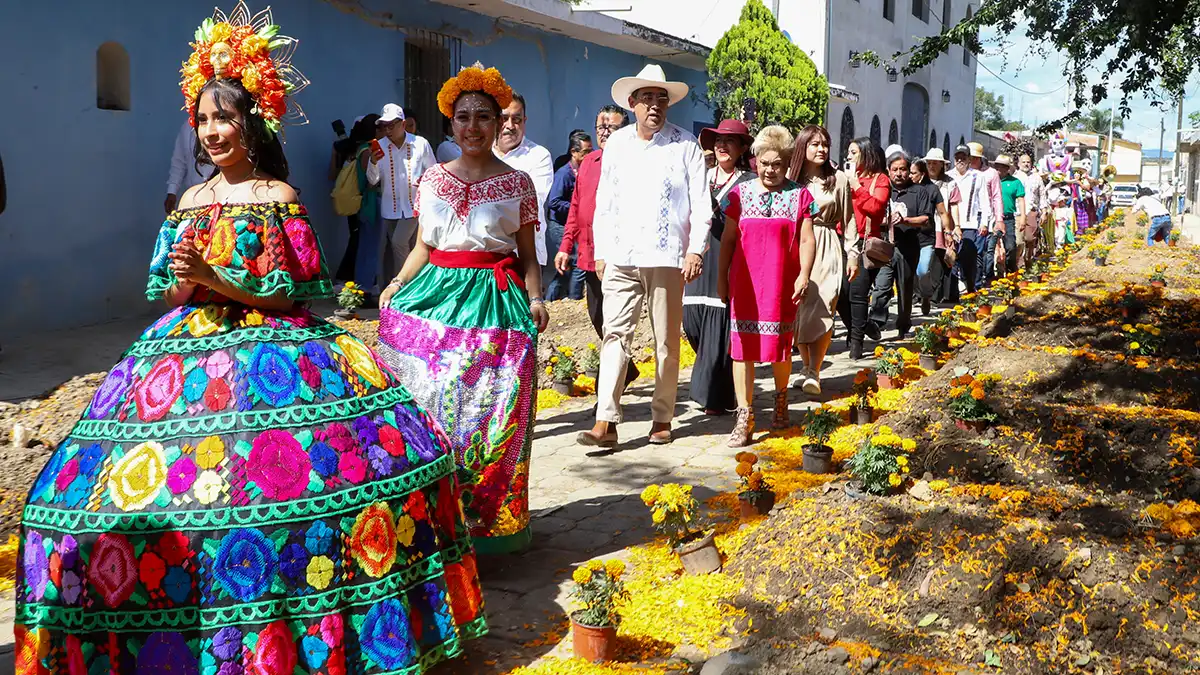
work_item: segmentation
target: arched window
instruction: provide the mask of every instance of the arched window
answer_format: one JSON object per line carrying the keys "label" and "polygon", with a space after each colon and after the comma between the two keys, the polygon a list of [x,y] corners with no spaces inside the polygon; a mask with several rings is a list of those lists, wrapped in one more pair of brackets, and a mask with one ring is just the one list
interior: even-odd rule
{"label": "arched window", "polygon": [[128,53],[122,45],[116,42],[105,42],[96,51],[96,104],[98,109],[127,111],[131,110],[130,63]]}
{"label": "arched window", "polygon": [[853,141],[855,130],[854,116],[849,106],[847,106],[844,111],[841,119],[840,136],[839,153],[838,158],[839,162],[844,161],[845,159],[849,144]]}
{"label": "arched window", "polygon": [[902,95],[902,114],[900,126],[901,145],[911,153],[920,152],[928,137],[929,121],[929,96],[924,86],[911,82],[904,84]]}
{"label": "arched window", "polygon": [[872,142],[878,147],[881,143],[881,124],[878,115],[874,115],[872,119],[870,129],[870,134],[869,136]]}
{"label": "arched window", "polygon": [[951,10],[952,0],[943,0],[943,7],[941,17],[942,23],[944,28],[949,28],[951,25]]}
{"label": "arched window", "polygon": [[[971,53],[969,47],[969,38],[964,38],[963,49],[964,47],[963,58],[963,66],[971,66]],[[970,20],[973,15],[973,10],[969,5],[966,10],[965,19]]]}
{"label": "arched window", "polygon": [[944,133],[943,148],[944,153],[947,158],[951,158],[950,138],[948,133]]}
{"label": "arched window", "polygon": [[959,145],[964,145],[966,144],[965,137],[964,137],[960,135]]}
{"label": "arched window", "polygon": [[899,139],[899,129],[897,121],[893,119],[890,124],[888,140],[888,145],[892,145],[898,143]]}
{"label": "arched window", "polygon": [[938,139],[936,129],[931,131],[928,148],[926,149],[932,149],[937,147],[938,143]]}

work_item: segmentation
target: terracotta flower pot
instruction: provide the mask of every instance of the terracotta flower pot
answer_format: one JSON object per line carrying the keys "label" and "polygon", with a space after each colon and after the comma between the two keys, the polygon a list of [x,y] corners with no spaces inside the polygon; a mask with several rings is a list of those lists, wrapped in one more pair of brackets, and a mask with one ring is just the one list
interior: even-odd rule
{"label": "terracotta flower pot", "polygon": [[575,617],[578,612],[571,614],[573,652],[575,656],[591,663],[605,662],[614,660],[616,653],[616,626],[591,626],[578,622]]}
{"label": "terracotta flower pot", "polygon": [[1049,281],[1049,274],[1041,274],[1040,276],[1040,280],[1043,284],[1044,283]]}
{"label": "terracotta flower pot", "polygon": [[977,318],[986,318],[992,314],[992,309],[991,305],[980,305],[976,312]]}
{"label": "terracotta flower pot", "polygon": [[865,407],[851,406],[849,410],[849,418],[851,423],[856,424],[870,424],[873,420],[873,409],[869,407]]}
{"label": "terracotta flower pot", "polygon": [[1030,285],[1030,281],[1021,281],[1019,282],[1018,283],[1018,288],[1022,289],[1026,289]]}
{"label": "terracotta flower pot", "polygon": [[686,573],[694,575],[708,574],[719,570],[722,565],[721,554],[715,543],[715,531],[709,531],[701,538],[677,547],[673,550],[678,556]]}
{"label": "terracotta flower pot", "polygon": [[[776,495],[774,491],[760,491],[756,493],[747,492],[743,493],[739,493],[739,509],[741,518],[748,519],[756,516],[767,515],[775,505]],[[751,497],[755,498],[751,502]]]}
{"label": "terracotta flower pot", "polygon": [[1166,286],[1166,282],[1164,281],[1151,281],[1150,285],[1153,287],[1158,288],[1162,288]]}
{"label": "terracotta flower pot", "polygon": [[896,377],[885,375],[877,374],[877,380],[880,390],[890,390],[898,388],[899,384]]}
{"label": "terracotta flower pot", "polygon": [[802,467],[805,472],[815,474],[827,474],[834,473],[833,452],[832,448],[822,445],[811,444],[803,446],[803,452]]}
{"label": "terracotta flower pot", "polygon": [[922,369],[935,371],[939,369],[938,359],[935,355],[921,353],[923,354],[919,354],[919,365]]}
{"label": "terracotta flower pot", "polygon": [[965,420],[955,419],[955,426],[964,431],[972,431],[976,433],[982,432],[988,425],[987,421],[983,420]]}
{"label": "terracotta flower pot", "polygon": [[572,394],[573,382],[565,380],[555,380],[552,384],[552,390],[558,393],[569,396]]}
{"label": "terracotta flower pot", "polygon": [[1167,241],[1169,247],[1177,247],[1177,240],[1175,241],[1168,239],[1168,243]]}
{"label": "terracotta flower pot", "polygon": [[947,339],[962,339],[961,328],[957,327],[950,328],[947,332]]}

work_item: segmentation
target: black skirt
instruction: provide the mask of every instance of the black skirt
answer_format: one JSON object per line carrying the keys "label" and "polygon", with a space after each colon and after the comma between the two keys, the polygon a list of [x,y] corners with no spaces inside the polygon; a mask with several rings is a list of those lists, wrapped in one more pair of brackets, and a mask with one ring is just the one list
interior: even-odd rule
{"label": "black skirt", "polygon": [[690,390],[690,398],[705,409],[727,411],[736,408],[733,384],[732,363],[729,350],[730,336],[729,308],[703,304],[686,304],[684,308],[683,325],[685,335],[696,354],[696,361],[692,371]]}

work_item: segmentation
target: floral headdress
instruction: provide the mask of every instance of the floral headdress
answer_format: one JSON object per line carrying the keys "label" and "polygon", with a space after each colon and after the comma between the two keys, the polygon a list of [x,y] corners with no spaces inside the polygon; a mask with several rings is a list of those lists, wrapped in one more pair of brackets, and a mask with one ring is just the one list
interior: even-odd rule
{"label": "floral headdress", "polygon": [[502,110],[510,105],[513,99],[513,91],[496,68],[485,68],[477,61],[473,66],[462,68],[457,76],[451,78],[445,82],[437,97],[439,110],[446,118],[452,118],[454,114],[453,109],[455,101],[465,92],[483,92],[493,97]]}
{"label": "floral headdress", "polygon": [[238,79],[255,101],[254,112],[260,115],[271,132],[278,133],[285,123],[298,125],[307,123],[307,118],[292,97],[310,83],[290,62],[298,43],[296,39],[279,34],[280,27],[274,24],[269,7],[252,17],[244,1],[240,0],[228,17],[219,9],[196,30],[192,53],[181,69],[181,87],[190,121],[194,127],[195,109],[200,90],[213,78]]}

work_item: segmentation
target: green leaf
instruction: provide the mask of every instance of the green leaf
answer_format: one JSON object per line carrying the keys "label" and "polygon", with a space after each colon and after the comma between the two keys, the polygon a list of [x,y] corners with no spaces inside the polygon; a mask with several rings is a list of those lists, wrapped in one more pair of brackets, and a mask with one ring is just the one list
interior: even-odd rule
{"label": "green leaf", "polygon": [[986,666],[1000,668],[1002,664],[999,656],[995,654],[995,652],[989,649],[985,651],[984,657]]}
{"label": "green leaf", "polygon": [[305,430],[294,433],[294,437],[306,451],[310,449],[314,441],[314,437],[311,430],[305,429]]}
{"label": "green leaf", "polygon": [[344,533],[350,534],[353,530],[356,520],[355,518],[347,517],[343,517],[340,521],[341,528]]}
{"label": "green leaf", "polygon": [[145,539],[138,538],[138,542],[134,544],[134,558],[140,558],[145,550],[146,544]]}
{"label": "green leaf", "polygon": [[286,594],[287,588],[283,580],[279,575],[275,575],[271,585],[271,593],[278,595]]}
{"label": "green leaf", "polygon": [[926,627],[934,623],[940,616],[936,613],[928,613],[922,617],[922,618],[918,623],[918,627]]}
{"label": "green leaf", "polygon": [[217,558],[220,543],[220,539],[205,539],[203,543],[203,547],[206,554],[214,560]]}
{"label": "green leaf", "polygon": [[276,552],[280,552],[286,544],[291,532],[285,528],[281,528],[272,533],[269,538],[271,539],[275,546]]}

